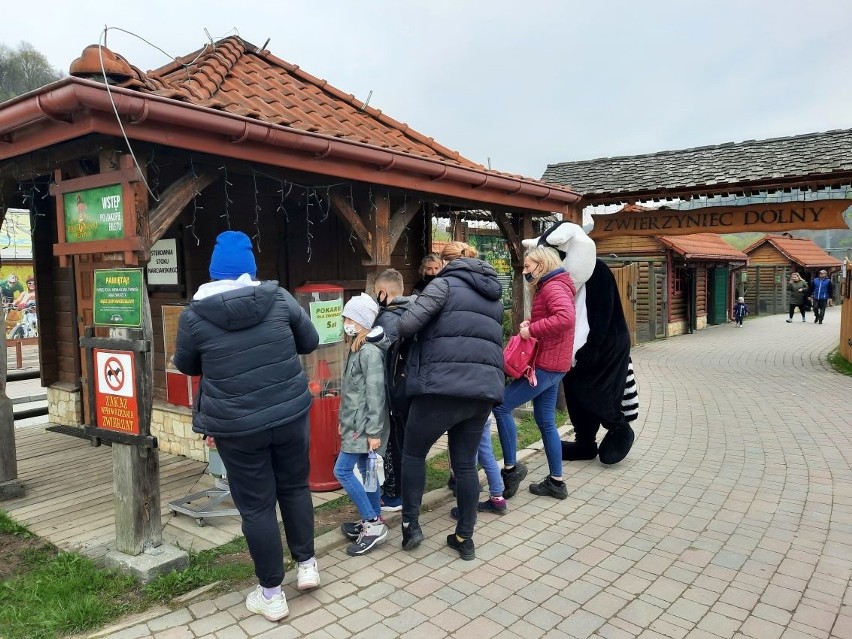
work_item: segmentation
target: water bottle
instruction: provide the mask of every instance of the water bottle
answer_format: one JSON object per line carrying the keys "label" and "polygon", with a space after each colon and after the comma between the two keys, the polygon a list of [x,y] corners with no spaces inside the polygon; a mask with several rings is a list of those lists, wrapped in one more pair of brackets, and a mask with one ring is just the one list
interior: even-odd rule
{"label": "water bottle", "polygon": [[377,455],[375,451],[370,451],[366,466],[366,471],[364,481],[364,488],[366,492],[374,492],[378,490],[377,458]]}

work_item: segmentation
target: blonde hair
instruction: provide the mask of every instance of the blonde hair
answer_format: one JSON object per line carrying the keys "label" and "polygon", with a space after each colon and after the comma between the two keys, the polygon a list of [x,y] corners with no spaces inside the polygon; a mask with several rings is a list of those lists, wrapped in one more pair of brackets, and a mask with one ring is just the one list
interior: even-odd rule
{"label": "blonde hair", "polygon": [[545,274],[550,272],[562,266],[562,260],[557,251],[551,247],[539,246],[527,251],[525,257],[531,261],[543,266]]}
{"label": "blonde hair", "polygon": [[434,252],[429,252],[423,259],[418,269],[418,273],[421,278],[425,276],[425,269],[428,264],[432,262],[438,263],[440,267],[441,263],[441,258],[439,254]]}
{"label": "blonde hair", "polygon": [[469,258],[475,258],[479,255],[477,250],[468,244],[458,241],[454,241],[446,244],[443,248],[440,254],[440,258],[445,262],[449,262],[462,257]]}
{"label": "blonde hair", "polygon": [[362,327],[356,336],[352,337],[350,343],[350,352],[358,352],[362,348],[366,341],[367,336],[371,329]]}

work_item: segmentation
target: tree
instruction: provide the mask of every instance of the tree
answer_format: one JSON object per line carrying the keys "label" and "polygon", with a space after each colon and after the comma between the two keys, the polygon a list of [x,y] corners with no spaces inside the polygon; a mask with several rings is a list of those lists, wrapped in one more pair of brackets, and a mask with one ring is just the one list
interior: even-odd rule
{"label": "tree", "polygon": [[44,85],[62,78],[62,73],[51,66],[44,55],[27,42],[21,42],[16,49],[11,49],[4,45],[0,44],[0,101],[4,101],[16,96],[36,89]]}

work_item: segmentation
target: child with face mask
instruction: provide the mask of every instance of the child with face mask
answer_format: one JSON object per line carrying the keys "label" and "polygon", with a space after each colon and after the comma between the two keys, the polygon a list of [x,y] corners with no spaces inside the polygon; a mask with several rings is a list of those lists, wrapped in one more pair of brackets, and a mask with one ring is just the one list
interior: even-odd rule
{"label": "child with face mask", "polygon": [[354,469],[357,464],[361,476],[365,477],[370,452],[384,454],[390,431],[385,389],[384,354],[376,344],[367,341],[367,337],[376,319],[379,309],[377,302],[367,294],[361,294],[347,301],[342,312],[349,349],[343,376],[339,414],[339,430],[341,437],[341,449],[334,468],[334,474],[357,508],[361,517],[360,521],[343,523],[341,529],[345,536],[354,542],[345,551],[352,556],[363,555],[384,541],[388,534],[388,529],[381,517],[380,492],[379,486],[367,493],[364,486],[354,475]]}

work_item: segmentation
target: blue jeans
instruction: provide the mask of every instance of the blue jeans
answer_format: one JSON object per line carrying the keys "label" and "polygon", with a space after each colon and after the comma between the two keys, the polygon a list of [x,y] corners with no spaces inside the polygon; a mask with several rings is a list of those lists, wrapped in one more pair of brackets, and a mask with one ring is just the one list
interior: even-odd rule
{"label": "blue jeans", "polygon": [[517,427],[511,411],[532,399],[535,420],[540,430],[551,476],[562,477],[561,445],[555,421],[555,411],[559,384],[564,376],[565,372],[554,372],[536,368],[537,385],[533,388],[526,378],[514,380],[505,388],[503,404],[495,407],[494,412],[503,453],[504,465],[513,467],[517,461]]}
{"label": "blue jeans", "polygon": [[350,453],[341,451],[338,455],[333,471],[335,476],[341,484],[347,494],[351,498],[363,520],[370,520],[381,515],[380,496],[380,489],[370,492],[365,491],[363,484],[354,476],[354,469],[357,464],[362,478],[366,476],[366,465],[368,457],[368,453]]}
{"label": "blue jeans", "polygon": [[487,421],[485,426],[478,450],[478,463],[483,469],[486,475],[490,496],[495,497],[501,497],[504,490],[504,484],[500,470],[495,458],[492,445],[490,424]]}

